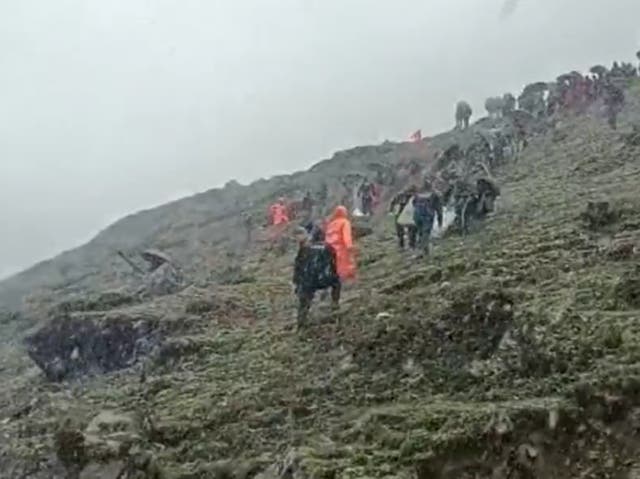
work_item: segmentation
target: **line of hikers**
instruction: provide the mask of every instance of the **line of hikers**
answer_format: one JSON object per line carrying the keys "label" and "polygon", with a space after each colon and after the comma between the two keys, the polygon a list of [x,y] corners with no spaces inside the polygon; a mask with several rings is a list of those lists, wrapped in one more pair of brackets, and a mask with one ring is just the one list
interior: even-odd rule
{"label": "line of hikers", "polygon": [[[295,232],[298,247],[292,280],[298,301],[298,327],[304,327],[315,293],[330,288],[333,309],[338,308],[343,283],[355,279],[356,265],[351,223],[346,206],[338,206],[325,224],[312,221],[313,213],[311,195],[307,194],[301,205],[304,219]],[[399,249],[404,250],[408,243],[409,249],[418,249],[418,257],[429,256],[432,232],[436,223],[442,230],[445,204],[453,207],[454,222],[462,234],[468,233],[470,222],[483,217],[494,210],[494,202],[500,194],[499,188],[487,178],[478,178],[475,185],[462,181],[448,181],[443,194],[439,194],[427,178],[418,186],[411,186],[394,197],[390,205],[390,213],[394,218],[395,228]],[[611,129],[617,128],[617,117],[625,102],[622,83],[638,76],[638,70],[630,64],[614,64],[611,70],[598,66],[591,68],[592,76],[573,72],[561,76],[553,83],[539,83],[527,85],[518,99],[518,106],[535,117],[550,116],[559,111],[574,111],[581,114],[598,99],[602,97]],[[365,179],[354,192],[354,215],[372,215],[380,201],[381,193],[378,184]],[[503,132],[499,132],[495,144],[480,149],[478,162],[499,163],[509,146],[508,138],[502,138]],[[297,213],[289,213],[282,198],[271,208],[270,225],[287,224]],[[506,111],[515,108],[515,97],[506,95],[500,102],[487,102],[487,109],[491,118],[494,105]],[[515,138],[526,148],[527,130],[514,114]],[[471,112],[469,108],[466,118],[467,126]],[[473,156],[468,150],[463,156]]]}
{"label": "line of hikers", "polygon": [[[292,280],[298,301],[297,319],[298,327],[302,327],[306,324],[310,308],[316,292],[331,289],[332,308],[338,309],[343,283],[355,280],[356,274],[356,250],[354,245],[352,227],[347,208],[339,205],[328,220],[324,222],[314,222],[296,227],[295,236],[298,246],[298,250],[294,263],[294,271]],[[399,247],[404,250],[407,236],[409,249],[418,249],[418,258],[430,255],[432,230],[437,223],[438,228],[443,228],[443,206],[452,200],[457,222],[461,232],[468,232],[468,223],[471,218],[479,218],[493,211],[495,199],[499,196],[500,190],[490,181],[481,177],[476,183],[475,192],[471,191],[459,182],[451,184],[442,196],[435,190],[430,179],[425,179],[420,187],[411,186],[394,197],[390,205],[390,211],[394,216],[395,227]]]}

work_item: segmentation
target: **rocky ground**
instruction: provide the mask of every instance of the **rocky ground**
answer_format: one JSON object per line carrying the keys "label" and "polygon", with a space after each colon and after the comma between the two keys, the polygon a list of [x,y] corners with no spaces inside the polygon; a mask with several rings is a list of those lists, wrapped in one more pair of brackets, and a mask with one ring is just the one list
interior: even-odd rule
{"label": "rocky ground", "polygon": [[421,478],[640,478],[640,195],[640,146],[624,136],[640,113],[640,97],[636,88],[619,132],[610,131],[602,118],[566,118],[550,132],[536,137],[520,158],[497,173],[503,195],[497,212],[467,237],[450,236],[438,242],[429,261],[418,261],[396,249],[390,219],[379,218],[372,234],[359,241],[360,281],[346,291],[341,311],[332,316],[327,304],[317,301],[312,311],[314,324],[300,333],[293,330],[294,306],[290,283],[292,251],[282,256],[258,247],[235,260],[248,280],[229,284],[195,284],[178,294],[150,302],[68,307],[60,313],[72,319],[114,324],[123,318],[157,325],[159,339],[144,358],[131,357],[131,367],[104,374],[85,374],[61,383],[49,382],[27,357],[20,339],[38,326],[25,317],[2,318],[3,343],[0,352],[0,478],[235,478],[264,477],[327,478],[392,477]]}

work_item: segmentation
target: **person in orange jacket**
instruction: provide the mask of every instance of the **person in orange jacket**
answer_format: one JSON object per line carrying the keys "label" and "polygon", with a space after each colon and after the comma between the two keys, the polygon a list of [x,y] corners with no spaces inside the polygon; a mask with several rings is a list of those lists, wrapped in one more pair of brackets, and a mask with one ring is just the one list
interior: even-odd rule
{"label": "person in orange jacket", "polygon": [[345,206],[337,206],[325,230],[325,242],[332,247],[336,253],[337,265],[337,273],[341,280],[355,279],[356,270],[356,266],[354,258],[354,247],[353,243],[351,222],[348,218],[348,212]]}
{"label": "person in orange jacket", "polygon": [[271,224],[275,225],[279,225],[288,223],[289,219],[285,202],[284,198],[279,198],[277,202],[270,206],[270,216]]}

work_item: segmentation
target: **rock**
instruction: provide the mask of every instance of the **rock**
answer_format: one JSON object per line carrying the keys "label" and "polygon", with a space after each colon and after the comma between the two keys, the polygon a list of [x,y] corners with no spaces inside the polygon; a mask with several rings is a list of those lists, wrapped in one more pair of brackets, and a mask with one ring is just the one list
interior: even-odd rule
{"label": "rock", "polygon": [[485,429],[486,433],[495,437],[500,438],[504,436],[513,431],[514,428],[513,423],[510,418],[506,413],[502,412],[496,412],[491,419],[487,425]]}
{"label": "rock", "polygon": [[168,263],[164,263],[153,271],[148,274],[145,278],[145,288],[147,293],[152,296],[159,296],[173,294],[181,290],[183,286],[183,278],[172,264]]}
{"label": "rock", "polygon": [[133,416],[129,414],[125,414],[110,410],[106,410],[101,412],[96,416],[92,420],[86,428],[85,433],[89,436],[97,436],[106,433],[121,431],[130,431],[135,430],[137,422]]}
{"label": "rock", "polygon": [[213,299],[197,298],[192,300],[186,305],[185,310],[187,314],[199,315],[203,315],[212,311],[218,307]]}
{"label": "rock", "polygon": [[23,320],[23,316],[20,312],[8,311],[0,310],[0,325],[4,325]]}
{"label": "rock", "polygon": [[208,339],[205,337],[197,337],[193,338],[189,337],[182,337],[178,338],[170,338],[164,342],[160,347],[155,350],[152,356],[154,365],[161,366],[172,364],[185,356],[188,356],[196,353],[208,344]]}
{"label": "rock", "polygon": [[628,473],[628,479],[640,479],[640,466],[638,465],[633,465]]}
{"label": "rock", "polygon": [[596,230],[611,224],[616,221],[617,215],[611,208],[609,202],[603,201],[589,201],[586,208],[585,212],[582,213],[581,218],[589,229]]}
{"label": "rock", "polygon": [[49,380],[56,381],[89,373],[104,373],[129,367],[140,357],[148,353],[159,341],[155,321],[125,316],[106,316],[98,318],[65,315],[57,317],[25,340],[29,356],[45,374]]}
{"label": "rock", "polygon": [[56,454],[60,462],[71,476],[78,473],[85,465],[88,461],[87,449],[85,443],[85,439],[83,433],[76,428],[68,418],[59,428],[54,435],[54,441]]}
{"label": "rock", "polygon": [[615,261],[619,261],[628,259],[632,257],[637,253],[637,249],[636,244],[632,241],[616,241],[607,249],[606,253],[609,258]]}
{"label": "rock", "polygon": [[162,472],[152,454],[144,450],[144,446],[140,422],[135,415],[114,410],[104,410],[93,418],[82,434],[84,456],[86,464],[81,470],[80,479],[117,479],[124,478],[157,479],[162,478]]}
{"label": "rock", "polygon": [[620,277],[614,287],[613,294],[616,304],[619,309],[632,308],[636,308],[640,307],[640,267],[636,267],[635,270],[626,272]]}
{"label": "rock", "polygon": [[517,449],[516,458],[516,462],[519,467],[524,470],[534,472],[536,465],[540,458],[540,451],[536,448],[529,444],[521,444]]}

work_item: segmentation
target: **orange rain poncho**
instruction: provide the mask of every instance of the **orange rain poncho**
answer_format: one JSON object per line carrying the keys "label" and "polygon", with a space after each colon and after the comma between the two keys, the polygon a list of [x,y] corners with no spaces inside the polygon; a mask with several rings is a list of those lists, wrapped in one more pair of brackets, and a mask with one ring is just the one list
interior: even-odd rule
{"label": "orange rain poncho", "polygon": [[283,200],[279,200],[277,203],[273,204],[270,208],[271,223],[274,225],[279,225],[288,223],[289,221],[287,210]]}
{"label": "orange rain poncho", "polygon": [[343,206],[338,206],[335,210],[333,215],[326,228],[325,237],[326,243],[333,247],[336,253],[337,263],[337,272],[341,280],[355,279],[356,267],[353,255],[353,245],[351,224],[348,218],[348,214],[347,209]]}

